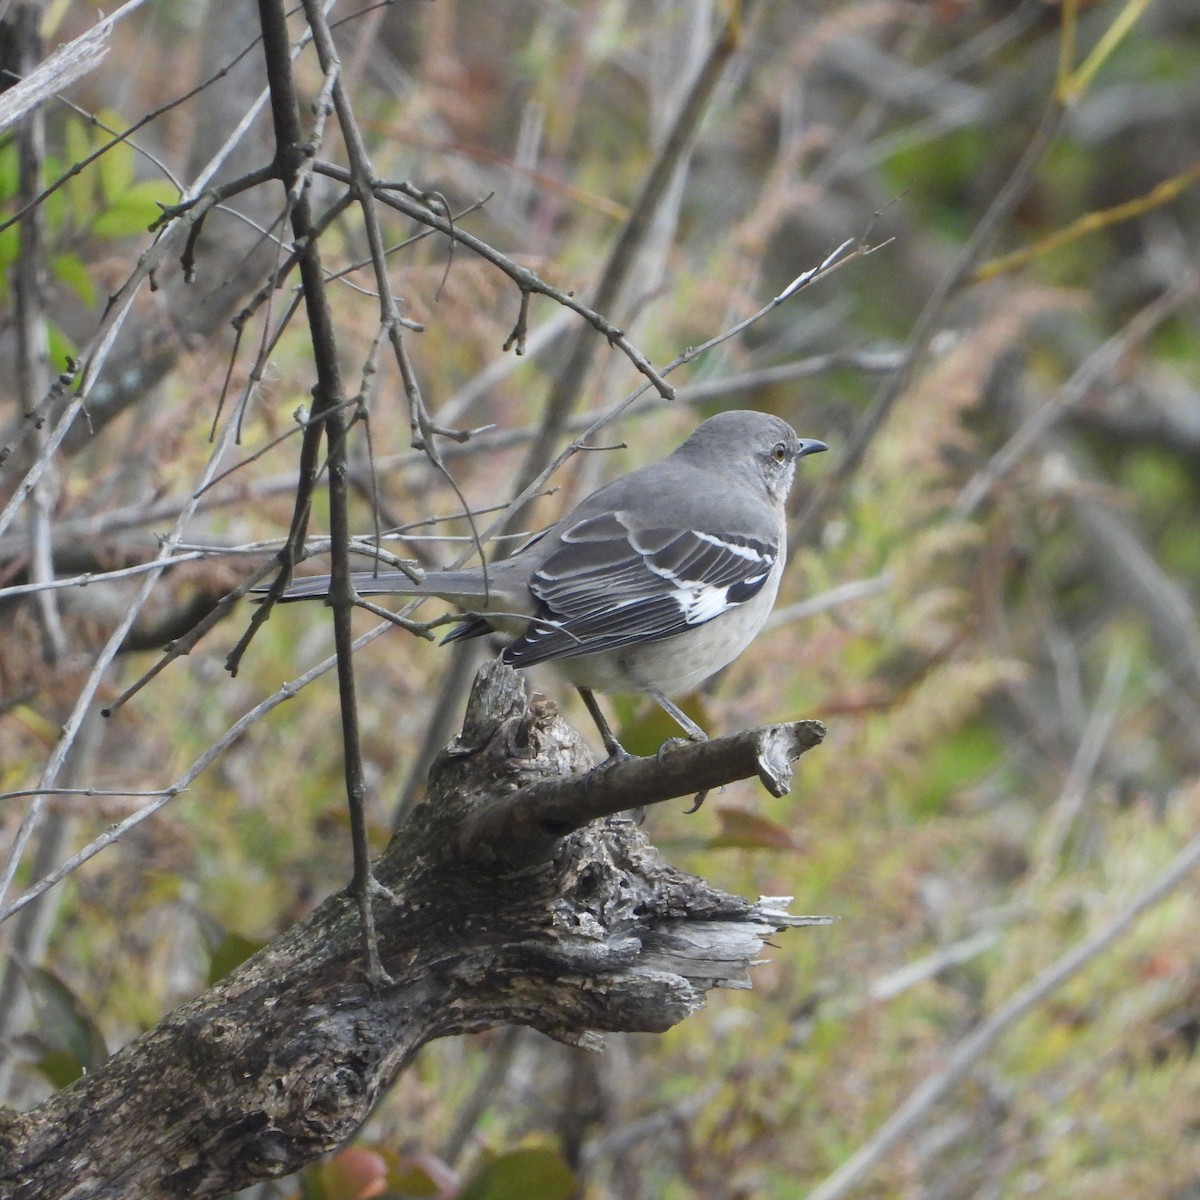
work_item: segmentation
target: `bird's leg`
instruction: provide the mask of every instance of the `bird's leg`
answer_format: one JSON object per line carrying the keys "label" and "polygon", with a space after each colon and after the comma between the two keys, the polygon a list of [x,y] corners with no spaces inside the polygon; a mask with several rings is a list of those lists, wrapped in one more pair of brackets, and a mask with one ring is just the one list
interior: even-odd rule
{"label": "bird's leg", "polygon": [[[577,690],[597,726],[609,756],[602,766],[631,757],[616,737],[606,719],[592,690],[577,684]],[[625,811],[625,816],[639,826],[644,822],[646,810],[643,806]]]}
{"label": "bird's leg", "polygon": [[678,723],[687,735],[687,739],[693,742],[705,742],[709,740],[708,736],[705,731],[673,702],[660,692],[653,689],[646,689],[647,694],[658,703],[661,708]]}
{"label": "bird's leg", "polygon": [[582,686],[577,686],[577,690],[597,727],[610,760],[630,757],[613,732],[606,719],[592,690]]}
{"label": "bird's leg", "polygon": [[[677,722],[687,735],[687,740],[696,743],[709,741],[708,736],[705,731],[675,704],[659,691],[650,688],[647,693],[656,701],[663,710]],[[692,806],[684,812],[689,815],[699,811],[709,792],[704,790],[696,794]],[[681,743],[685,739],[668,739],[660,748],[658,753],[660,760],[664,750]]]}

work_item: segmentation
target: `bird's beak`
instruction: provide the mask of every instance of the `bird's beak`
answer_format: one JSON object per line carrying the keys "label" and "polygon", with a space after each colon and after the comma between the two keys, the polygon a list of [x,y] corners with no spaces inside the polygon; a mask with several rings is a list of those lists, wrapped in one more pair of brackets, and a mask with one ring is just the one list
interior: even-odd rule
{"label": "bird's beak", "polygon": [[829,448],[825,442],[815,439],[805,439],[799,439],[799,445],[794,457],[797,460],[811,454],[827,451]]}

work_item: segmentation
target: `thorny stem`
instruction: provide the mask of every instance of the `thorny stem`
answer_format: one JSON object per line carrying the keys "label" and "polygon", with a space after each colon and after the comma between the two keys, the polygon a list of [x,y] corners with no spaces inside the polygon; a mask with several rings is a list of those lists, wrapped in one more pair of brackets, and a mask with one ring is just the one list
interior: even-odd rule
{"label": "thorny stem", "polygon": [[289,194],[291,228],[300,246],[299,268],[317,374],[313,408],[315,421],[305,432],[301,452],[301,480],[288,543],[281,557],[281,581],[286,579],[304,540],[316,477],[322,430],[327,444],[332,570],[331,599],[341,707],[344,767],[355,865],[350,889],[361,915],[368,976],[375,985],[389,982],[380,960],[371,904],[377,887],[372,876],[365,813],[365,792],[352,647],[351,615],[354,604],[349,555],[347,415],[341,403],[342,384],[333,319],[326,290],[310,200],[303,182],[313,151],[305,145],[291,62],[285,10],[280,0],[258,0],[276,141],[276,160]]}

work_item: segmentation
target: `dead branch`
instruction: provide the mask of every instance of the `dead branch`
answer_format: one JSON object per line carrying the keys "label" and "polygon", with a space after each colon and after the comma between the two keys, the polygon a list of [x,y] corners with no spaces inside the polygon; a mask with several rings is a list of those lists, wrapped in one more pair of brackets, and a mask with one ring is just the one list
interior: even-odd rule
{"label": "dead branch", "polygon": [[[465,833],[492,812],[539,811],[556,788],[558,811],[568,828],[585,824],[587,812],[567,812],[569,792],[610,808],[724,783],[743,740],[781,746],[788,760],[819,739],[816,723],[782,726],[646,759],[593,769],[584,743],[547,702],[531,702],[524,677],[494,661],[478,676],[463,732],[434,765],[428,802],[417,807],[376,865],[375,874],[397,899],[377,902],[379,946],[391,983],[374,988],[365,976],[357,906],[347,891],[336,895],[209,991],[179,1009],[94,1071],[27,1114],[0,1114],[0,1192],[11,1200],[210,1197],[291,1172],[348,1139],[423,1043],[503,1024],[527,1025],[571,1044],[594,1046],[602,1031],[663,1032],[699,1008],[711,987],[749,987],[748,970],[774,932],[827,919],[790,916],[779,899],[742,900],[667,865],[632,821],[612,817],[539,844],[493,826],[497,867],[461,853]],[[607,793],[629,771],[643,782]],[[754,754],[740,768],[755,774]]]}

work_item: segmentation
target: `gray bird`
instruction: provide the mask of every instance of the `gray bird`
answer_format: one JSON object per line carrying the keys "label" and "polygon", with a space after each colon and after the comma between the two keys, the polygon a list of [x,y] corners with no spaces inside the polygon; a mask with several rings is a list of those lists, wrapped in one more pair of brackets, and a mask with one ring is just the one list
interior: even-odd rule
{"label": "gray bird", "polygon": [[[351,578],[359,594],[437,595],[463,611],[465,618],[444,640],[451,641],[497,632],[511,637],[500,657],[517,669],[551,661],[574,683],[596,722],[610,757],[626,754],[605,720],[592,692],[641,693],[652,696],[694,741],[707,736],[668,696],[686,694],[737,657],[761,630],[774,603],[786,559],[786,500],[799,458],[829,449],[821,440],[799,438],[786,421],[755,411],[729,411],[706,419],[670,456],[599,487],[566,516],[508,558],[481,568],[429,571],[418,585],[402,572],[355,572]],[[323,597],[329,592],[330,576],[297,579],[281,597],[286,601]]]}

